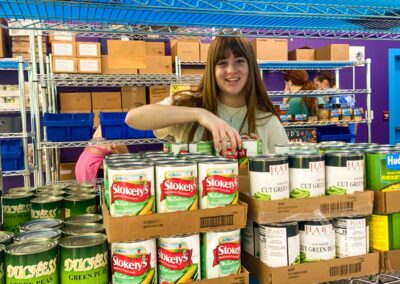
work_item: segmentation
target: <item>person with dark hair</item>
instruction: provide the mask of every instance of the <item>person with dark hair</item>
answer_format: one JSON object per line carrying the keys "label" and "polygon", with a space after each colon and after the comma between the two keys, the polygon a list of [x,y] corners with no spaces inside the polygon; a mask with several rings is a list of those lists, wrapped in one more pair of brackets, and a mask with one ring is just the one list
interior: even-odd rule
{"label": "person with dark hair", "polygon": [[263,140],[265,153],[275,152],[274,145],[289,142],[286,133],[280,122],[279,117],[267,93],[260,74],[255,54],[248,40],[241,36],[217,36],[210,45],[205,71],[202,80],[195,91],[181,91],[157,104],[143,106],[129,111],[125,121],[129,126],[139,129],[153,129],[155,134],[159,139],[170,135],[177,141],[213,141],[215,148],[225,154],[228,144],[234,149],[241,145],[241,135],[256,136]]}

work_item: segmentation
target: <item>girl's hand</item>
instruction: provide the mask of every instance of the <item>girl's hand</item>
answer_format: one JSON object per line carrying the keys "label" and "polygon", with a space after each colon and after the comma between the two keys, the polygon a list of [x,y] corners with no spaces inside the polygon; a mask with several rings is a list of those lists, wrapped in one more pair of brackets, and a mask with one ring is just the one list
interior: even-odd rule
{"label": "girl's hand", "polygon": [[241,143],[241,139],[239,134],[237,130],[230,126],[229,124],[212,113],[204,109],[200,109],[198,120],[198,123],[207,129],[211,132],[213,137],[214,147],[218,152],[222,149],[222,155],[226,154],[227,147],[227,143],[230,142],[231,149],[236,150]]}

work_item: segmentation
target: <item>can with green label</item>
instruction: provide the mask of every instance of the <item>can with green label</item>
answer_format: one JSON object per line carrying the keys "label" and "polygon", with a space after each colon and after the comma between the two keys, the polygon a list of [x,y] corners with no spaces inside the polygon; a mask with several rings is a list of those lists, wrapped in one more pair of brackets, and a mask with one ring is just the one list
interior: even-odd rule
{"label": "can with green label", "polygon": [[213,154],[214,150],[212,141],[191,141],[193,142],[189,142],[189,153],[199,153],[211,155]]}
{"label": "can with green label", "polygon": [[65,220],[65,224],[73,224],[92,223],[102,223],[103,219],[102,215],[96,214],[81,214],[83,215],[79,215],[71,217]]}
{"label": "can with green label", "polygon": [[4,259],[4,255],[5,245],[1,244],[0,245],[0,284],[2,284],[6,283],[5,274]]}
{"label": "can with green label", "polygon": [[36,240],[53,240],[58,241],[62,236],[62,231],[58,229],[44,228],[43,229],[32,231],[26,231],[21,233],[14,237],[14,242],[18,243],[19,242],[31,241]]}
{"label": "can with green label", "polygon": [[30,241],[8,245],[5,251],[6,279],[7,284],[37,283],[58,284],[57,252],[57,242],[49,240],[42,240],[38,241]]}
{"label": "can with green label", "polygon": [[31,200],[32,207],[31,212],[31,219],[63,219],[63,197],[53,196],[42,196],[40,197],[36,197]]}
{"label": "can with green label", "polygon": [[366,166],[367,188],[370,189],[379,191],[381,190],[385,191],[385,187],[392,185],[390,184],[400,183],[400,150],[392,149],[378,149],[372,149],[365,152],[366,156]]}
{"label": "can with green label", "polygon": [[63,225],[63,221],[58,219],[36,219],[24,223],[20,225],[20,231],[22,232],[31,231],[35,231],[44,229],[48,228],[55,229],[61,229]]}
{"label": "can with green label", "polygon": [[63,234],[67,236],[68,235],[79,235],[91,233],[104,233],[105,229],[104,225],[96,223],[83,223],[81,224],[72,224],[64,226],[63,230]]}
{"label": "can with green label", "polygon": [[89,283],[104,284],[108,284],[108,254],[107,237],[103,234],[85,234],[80,236],[69,236],[62,239],[59,244],[60,246],[60,284],[85,284]]}
{"label": "can with green label", "polygon": [[74,216],[84,214],[92,214],[96,213],[97,209],[96,200],[96,196],[93,194],[82,194],[80,195],[74,195],[66,196],[64,200],[65,216],[65,218],[73,217]]}
{"label": "can with green label", "polygon": [[6,245],[6,246],[12,243],[13,242],[14,234],[13,232],[4,231],[0,231],[0,244]]}
{"label": "can with green label", "polygon": [[31,205],[30,201],[33,196],[33,193],[8,193],[3,196],[3,229],[7,231],[15,232],[19,232],[19,225],[27,221],[31,220]]}

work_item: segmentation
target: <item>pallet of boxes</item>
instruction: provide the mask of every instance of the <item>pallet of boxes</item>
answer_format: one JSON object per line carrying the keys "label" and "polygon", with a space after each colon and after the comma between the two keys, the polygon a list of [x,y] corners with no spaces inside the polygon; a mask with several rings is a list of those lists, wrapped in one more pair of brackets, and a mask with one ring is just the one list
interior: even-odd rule
{"label": "pallet of boxes", "polygon": [[379,272],[379,253],[369,251],[368,219],[372,212],[374,197],[373,191],[365,191],[364,153],[356,150],[356,145],[343,145],[339,147],[350,151],[338,151],[338,146],[326,142],[303,151],[292,145],[277,145],[277,154],[251,157],[248,164],[248,173],[240,175],[240,199],[248,204],[248,218],[243,237],[243,253],[242,261],[245,267],[258,279],[259,283],[321,283],[375,274]]}

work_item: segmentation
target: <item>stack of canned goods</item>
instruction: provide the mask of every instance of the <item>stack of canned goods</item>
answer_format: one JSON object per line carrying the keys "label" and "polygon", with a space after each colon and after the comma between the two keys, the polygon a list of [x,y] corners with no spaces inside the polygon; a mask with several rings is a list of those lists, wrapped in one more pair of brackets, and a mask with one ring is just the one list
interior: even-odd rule
{"label": "stack of canned goods", "polygon": [[352,217],[342,217],[329,220],[328,219],[311,221],[275,223],[262,225],[248,220],[246,228],[243,233],[243,250],[259,259],[267,265],[271,267],[278,267],[291,265],[301,263],[332,259],[336,257],[340,258],[361,255],[368,253],[369,249],[369,228],[366,216],[354,216]]}

